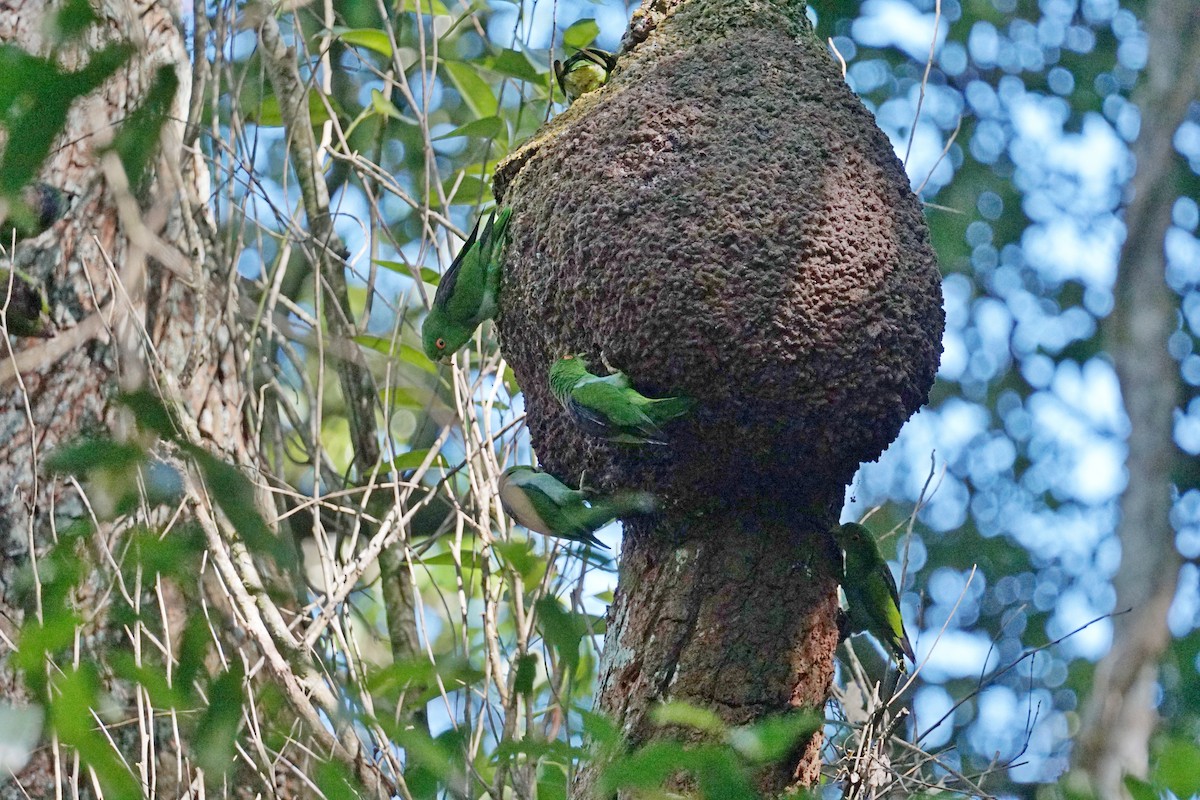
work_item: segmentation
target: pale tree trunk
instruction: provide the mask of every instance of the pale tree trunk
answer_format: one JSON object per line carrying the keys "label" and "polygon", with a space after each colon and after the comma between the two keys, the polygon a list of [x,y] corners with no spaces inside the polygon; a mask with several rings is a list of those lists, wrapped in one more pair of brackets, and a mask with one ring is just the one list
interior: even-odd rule
{"label": "pale tree trunk", "polygon": [[1171,140],[1200,90],[1200,7],[1192,0],[1150,0],[1145,28],[1150,45],[1148,65],[1134,97],[1141,114],[1140,136],[1132,149],[1137,162],[1125,214],[1127,237],[1120,256],[1115,293],[1115,307],[1107,332],[1131,427],[1127,465],[1128,484],[1122,499],[1119,529],[1123,558],[1115,581],[1118,611],[1129,611],[1115,619],[1113,649],[1098,665],[1075,755],[1075,765],[1086,774],[1093,790],[1102,798],[1123,798],[1122,775],[1146,776],[1149,742],[1158,721],[1152,704],[1158,675],[1157,662],[1171,640],[1166,616],[1176,592],[1181,561],[1169,517],[1172,501],[1171,471],[1179,455],[1173,440],[1173,415],[1180,398],[1178,365],[1167,351],[1167,339],[1176,330],[1178,299],[1166,284],[1164,240],[1176,195],[1172,178],[1181,165]]}
{"label": "pale tree trunk", "polygon": [[[61,68],[75,71],[88,59],[88,51],[123,41],[137,49],[130,61],[94,93],[77,100],[40,178],[74,196],[65,217],[38,238],[19,243],[13,261],[44,282],[58,332],[50,339],[6,339],[0,349],[0,702],[21,706],[30,696],[11,656],[23,622],[40,610],[21,589],[22,576],[37,575],[37,560],[73,520],[99,519],[86,559],[95,568],[73,597],[82,618],[72,662],[103,664],[104,653],[122,649],[141,654],[178,636],[188,611],[186,596],[197,589],[162,583],[143,600],[141,624],[117,623],[110,617],[118,571],[105,565],[106,557],[121,560],[120,536],[131,522],[167,522],[143,511],[108,524],[96,496],[85,493],[73,481],[47,476],[42,466],[46,454],[85,431],[123,438],[132,434],[132,421],[112,401],[118,390],[150,387],[177,407],[191,437],[230,460],[244,461],[249,456],[240,418],[244,399],[237,343],[211,288],[225,286],[229,267],[213,263],[203,206],[208,194],[206,167],[185,128],[193,82],[177,4],[146,0],[107,0],[96,7],[100,20],[84,37],[84,46],[61,53]],[[114,683],[101,689],[116,702],[122,724],[111,727],[112,742],[148,796],[179,796],[190,780],[177,731],[134,689]],[[180,82],[145,202],[139,206],[114,155],[100,156],[120,122],[141,104],[159,68],[174,68]],[[45,736],[25,767],[14,776],[0,776],[0,798],[93,796],[93,781],[68,750]],[[43,0],[5,3],[0,11],[0,40],[45,57],[51,49],[43,34],[47,8]]]}

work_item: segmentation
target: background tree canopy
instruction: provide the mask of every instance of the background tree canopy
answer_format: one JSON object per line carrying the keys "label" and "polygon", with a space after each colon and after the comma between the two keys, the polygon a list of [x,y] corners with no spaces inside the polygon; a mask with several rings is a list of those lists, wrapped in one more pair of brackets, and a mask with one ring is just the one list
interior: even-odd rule
{"label": "background tree canopy", "polygon": [[[409,797],[564,797],[586,733],[603,754],[620,753],[618,732],[590,712],[621,528],[600,531],[611,553],[528,533],[501,514],[492,487],[505,465],[532,462],[520,391],[487,326],[450,369],[421,354],[418,326],[440,276],[488,202],[495,166],[563,107],[551,61],[590,44],[616,51],[634,8],[608,2],[337,1],[291,5],[205,3],[178,34],[191,51],[191,93],[147,78],[135,91],[157,122],[115,140],[122,165],[71,191],[138,203],[147,220],[195,182],[193,226],[207,243],[204,279],[186,285],[226,321],[211,341],[238,343],[211,383],[245,392],[231,423],[201,413],[166,379],[150,394],[131,393],[59,436],[49,462],[31,439],[0,454],[34,498],[33,459],[90,502],[57,529],[32,502],[0,517],[14,550],[6,554],[0,728],[0,798],[70,782],[108,797],[140,797],[151,783],[181,791],[200,773],[212,792],[288,784],[333,798],[374,791]],[[1189,0],[811,0],[807,14],[901,158],[925,209],[942,270],[947,325],[940,371],[929,404],[849,487],[844,520],[865,516],[894,564],[920,670],[903,697],[913,712],[897,724],[884,771],[893,790],[1046,797],[1076,759],[1102,797],[1119,788],[1080,753],[1112,753],[1087,706],[1128,695],[1120,765],[1147,780],[1127,787],[1137,798],[1200,793],[1200,461],[1200,241],[1200,65],[1187,44],[1200,25]],[[653,788],[678,768],[692,771],[705,797],[752,797],[751,768],[781,757],[813,723],[728,729],[699,709],[666,708],[661,722],[705,732],[712,743],[689,751],[669,743],[617,756],[600,785]],[[844,649],[826,726],[829,797],[847,769],[871,772],[852,756],[872,724],[867,674],[882,674],[882,651],[861,637]],[[104,57],[72,85],[61,62],[77,43],[95,52],[119,19],[68,1],[48,45],[5,34],[49,61],[9,59],[22,81],[67,86],[68,103],[108,80]],[[47,233],[12,252],[47,283],[60,328],[81,325],[89,306],[68,301],[67,261]],[[154,191],[146,189],[158,125],[185,117],[204,166],[173,185],[181,153],[164,144]],[[1130,647],[1137,677],[1124,684],[1096,664],[1117,643],[1158,626],[1170,637]],[[21,81],[0,82],[10,170],[21,126]],[[2,372],[4,432],[25,431],[24,390]],[[50,735],[78,751],[97,779],[71,771],[71,755],[44,745]],[[114,435],[114,407],[147,432],[139,438]],[[47,142],[80,121],[62,112],[40,135]],[[104,709],[138,707],[137,725],[121,727]],[[45,153],[33,152],[8,194],[33,177]],[[162,236],[182,253],[190,240],[167,225]],[[78,631],[96,656],[95,669],[79,656]],[[87,544],[120,533],[112,553]],[[114,71],[129,53],[107,49]],[[95,725],[71,724],[82,707]]]}

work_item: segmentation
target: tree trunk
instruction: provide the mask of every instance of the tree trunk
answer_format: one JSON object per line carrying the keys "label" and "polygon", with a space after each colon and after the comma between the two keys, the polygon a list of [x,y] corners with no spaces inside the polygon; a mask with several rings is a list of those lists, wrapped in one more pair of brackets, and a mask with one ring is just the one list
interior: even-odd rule
{"label": "tree trunk", "polygon": [[[616,600],[610,612],[597,701],[635,745],[663,734],[647,718],[653,704],[677,698],[709,708],[730,724],[748,723],[801,706],[821,708],[829,689],[837,640],[835,574],[829,532],[859,462],[876,458],[927,396],[936,369],[943,326],[940,278],[919,205],[893,149],[812,33],[801,1],[655,0],[637,12],[609,84],[577,100],[499,167],[495,178],[498,202],[514,208],[500,294],[501,347],[523,390],[532,442],[544,467],[570,483],[604,491],[635,488],[656,494],[663,509],[658,520],[628,523]],[[666,430],[667,447],[614,445],[583,434],[546,385],[549,367],[566,354],[584,354],[596,373],[612,364],[648,396],[692,396],[696,410]],[[815,782],[820,767],[817,740],[758,782],[770,794]],[[595,765],[581,773],[572,796],[590,797]]]}
{"label": "tree trunk", "polygon": [[[780,508],[780,515],[715,516],[688,529],[686,541],[678,544],[648,524],[626,523],[620,567],[620,588],[610,610],[596,707],[618,722],[630,742],[643,743],[660,735],[649,716],[656,704],[671,700],[716,710],[729,725],[745,724],[795,708],[822,709],[833,674],[832,654],[838,642],[835,561],[824,534],[836,520],[835,512],[803,520]],[[821,737],[817,736],[787,762],[758,778],[761,791],[771,797],[794,785],[812,785],[818,777]],[[592,797],[599,764],[586,765],[572,791],[577,798]]]}
{"label": "tree trunk", "polygon": [[1140,134],[1132,150],[1137,161],[1125,214],[1127,235],[1119,260],[1114,309],[1107,331],[1130,425],[1127,487],[1122,498],[1118,531],[1124,556],[1115,579],[1118,612],[1128,612],[1115,618],[1113,648],[1098,666],[1075,753],[1075,765],[1086,773],[1092,788],[1101,799],[1126,797],[1121,778],[1125,773],[1146,777],[1149,741],[1158,723],[1153,701],[1158,661],[1171,639],[1166,616],[1175,595],[1181,563],[1170,518],[1172,503],[1171,472],[1179,455],[1173,439],[1173,416],[1180,398],[1178,365],[1167,351],[1167,340],[1177,327],[1178,298],[1167,285],[1164,241],[1176,196],[1172,178],[1181,165],[1171,140],[1200,90],[1200,49],[1194,45],[1200,33],[1200,8],[1191,0],[1150,0],[1145,27],[1150,46],[1148,65],[1134,97],[1141,114]]}
{"label": "tree trunk", "polygon": [[[243,460],[250,448],[242,436],[241,409],[244,399],[237,343],[224,319],[225,309],[210,300],[210,287],[226,285],[229,266],[213,266],[206,244],[202,198],[208,194],[206,169],[193,142],[184,139],[193,82],[176,4],[144,0],[99,3],[99,21],[85,35],[83,48],[63,47],[59,66],[76,71],[87,61],[87,52],[115,42],[132,42],[136,51],[132,59],[97,91],[76,101],[40,179],[73,195],[66,216],[41,236],[18,244],[13,261],[45,284],[57,331],[51,339],[5,339],[0,349],[0,484],[6,488],[0,510],[0,634],[0,697],[19,706],[29,700],[23,675],[15,669],[7,643],[17,641],[22,622],[42,609],[21,587],[53,578],[38,571],[39,559],[75,519],[100,520],[92,540],[94,558],[81,555],[93,570],[72,599],[84,620],[77,629],[73,663],[106,664],[106,653],[126,648],[140,656],[178,638],[189,610],[184,596],[197,589],[161,583],[135,599],[142,604],[139,625],[111,619],[122,535],[131,522],[166,522],[135,514],[109,524],[100,491],[82,492],[74,481],[47,478],[40,466],[47,453],[86,431],[124,438],[133,434],[129,416],[111,403],[118,390],[155,386],[174,400],[193,431],[215,449]],[[124,724],[110,727],[113,744],[149,796],[178,796],[193,777],[180,767],[181,742],[138,690],[115,682],[102,687]],[[159,67],[173,68],[180,83],[162,138],[163,146],[147,204],[140,207],[117,161],[101,154],[121,122],[140,106]],[[44,739],[25,767],[10,780],[0,779],[0,798],[93,796],[93,781],[68,750]],[[6,3],[0,14],[0,40],[37,55],[47,55],[46,14],[56,12],[41,0]]]}

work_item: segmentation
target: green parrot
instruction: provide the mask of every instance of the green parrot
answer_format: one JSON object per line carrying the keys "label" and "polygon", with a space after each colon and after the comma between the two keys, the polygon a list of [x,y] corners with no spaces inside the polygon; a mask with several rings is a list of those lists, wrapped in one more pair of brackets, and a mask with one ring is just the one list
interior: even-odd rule
{"label": "green parrot", "polygon": [[8,334],[19,337],[48,337],[51,328],[50,309],[44,289],[39,282],[21,270],[0,267],[0,309],[5,309],[3,319]]}
{"label": "green parrot", "polygon": [[68,205],[67,195],[61,190],[48,184],[39,182],[25,187],[21,192],[21,202],[14,207],[10,205],[8,218],[0,227],[0,246],[9,247],[15,235],[16,240],[34,237],[44,232],[65,215]]}
{"label": "green parrot", "polygon": [[683,397],[649,399],[633,389],[627,376],[619,371],[603,377],[590,373],[582,355],[567,355],[552,365],[549,374],[549,382],[552,393],[586,433],[602,437],[609,441],[633,444],[667,444],[661,436],[661,425],[690,413],[695,403],[694,399]]}
{"label": "green parrot", "polygon": [[559,87],[570,103],[582,95],[597,89],[606,84],[617,62],[617,57],[609,52],[595,48],[583,48],[564,61],[554,60],[554,70]]}
{"label": "green parrot", "polygon": [[904,669],[903,657],[916,661],[915,655],[904,628],[900,610],[897,586],[887,562],[881,555],[874,537],[863,525],[847,523],[833,530],[833,536],[845,554],[842,588],[847,600],[847,612],[850,633],[868,632],[881,642],[896,657],[899,668]]}
{"label": "green parrot", "polygon": [[648,514],[655,510],[656,502],[650,494],[642,492],[626,492],[603,498],[588,499],[586,492],[572,489],[548,473],[526,466],[513,466],[504,471],[498,481],[500,501],[506,512],[515,520],[528,529],[552,536],[604,547],[592,532],[614,519],[631,513]]}
{"label": "green parrot", "polygon": [[500,253],[506,242],[505,234],[512,212],[511,206],[490,214],[481,234],[478,223],[439,283],[431,308],[423,324],[422,335],[424,353],[433,361],[445,361],[467,343],[478,326],[495,315],[501,275]]}

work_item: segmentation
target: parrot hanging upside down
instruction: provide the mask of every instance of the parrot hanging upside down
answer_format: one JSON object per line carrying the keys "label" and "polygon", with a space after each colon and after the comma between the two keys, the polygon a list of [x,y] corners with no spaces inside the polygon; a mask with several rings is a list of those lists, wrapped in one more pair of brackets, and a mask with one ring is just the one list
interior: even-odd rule
{"label": "parrot hanging upside down", "polygon": [[661,426],[690,412],[696,401],[687,397],[648,398],[633,389],[627,376],[620,370],[604,377],[589,373],[587,363],[581,355],[567,355],[552,365],[549,374],[550,390],[584,432],[615,442],[634,444],[667,444],[661,433]]}
{"label": "parrot hanging upside down", "polygon": [[438,285],[431,308],[423,324],[422,337],[424,353],[433,361],[445,361],[468,342],[476,329],[483,321],[492,318],[496,312],[501,273],[500,254],[507,241],[506,231],[512,212],[511,206],[491,212],[481,234],[478,223]]}
{"label": "parrot hanging upside down", "polygon": [[584,94],[595,90],[606,84],[617,62],[617,57],[609,52],[596,48],[584,48],[568,58],[565,62],[554,60],[554,70],[558,84],[569,104]]}
{"label": "parrot hanging upside down", "polygon": [[904,656],[916,663],[915,655],[904,628],[900,610],[897,586],[887,562],[881,555],[874,537],[864,526],[848,522],[833,530],[833,536],[845,554],[842,588],[847,600],[847,613],[851,632],[868,632],[881,642],[895,656],[899,668],[904,670]]}
{"label": "parrot hanging upside down", "polygon": [[588,501],[585,492],[572,489],[548,473],[526,466],[513,466],[504,471],[498,481],[500,501],[506,512],[517,522],[530,530],[552,536],[604,547],[592,532],[614,519],[632,513],[646,514],[655,511],[656,503],[651,494],[640,492],[625,492]]}

